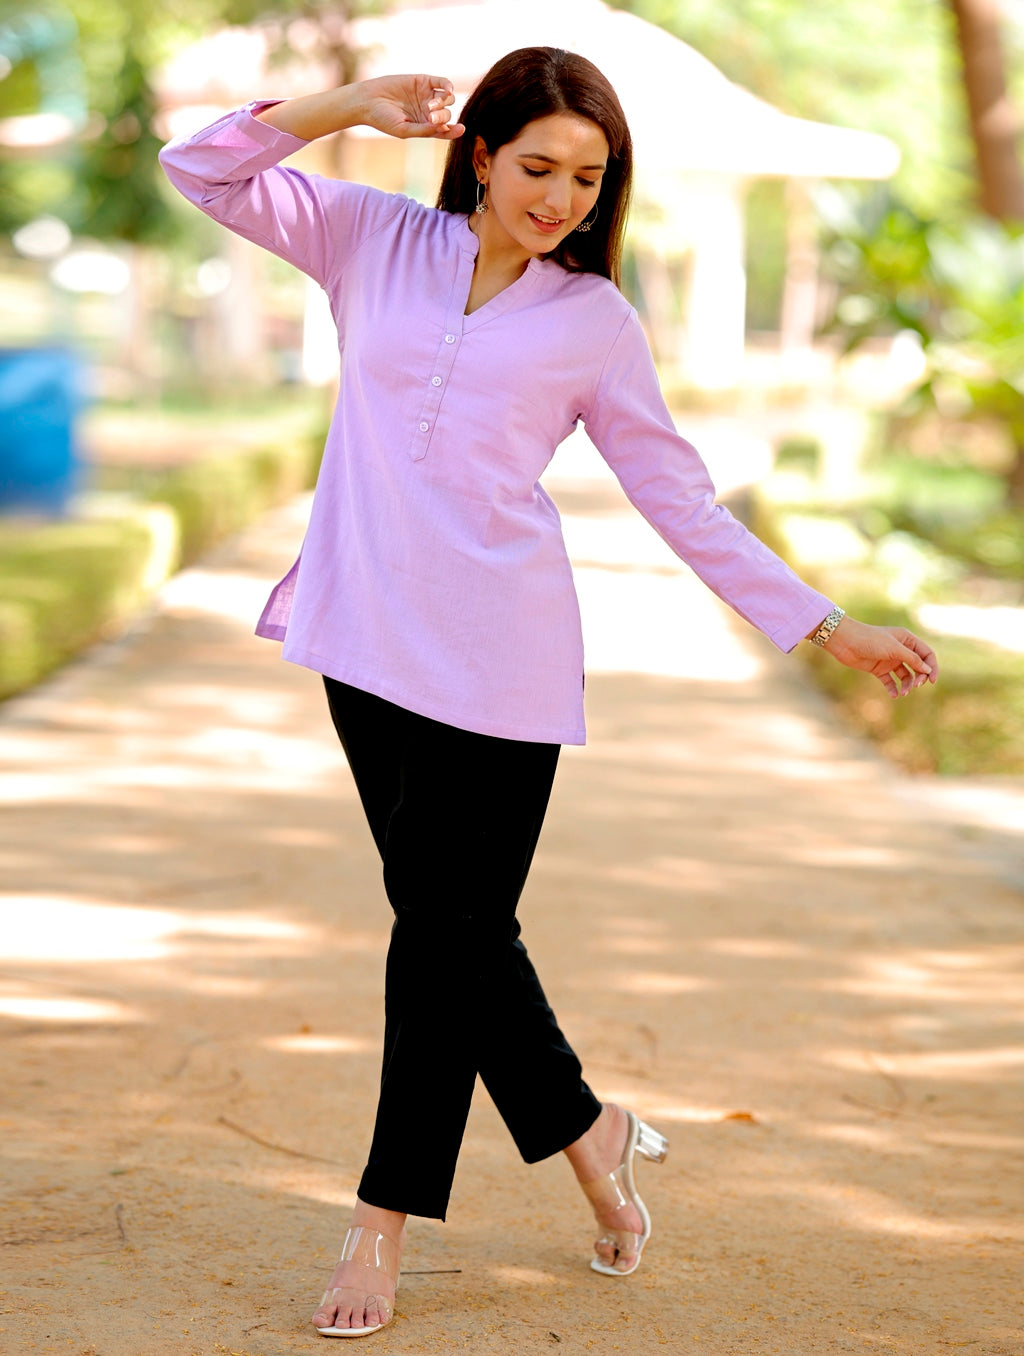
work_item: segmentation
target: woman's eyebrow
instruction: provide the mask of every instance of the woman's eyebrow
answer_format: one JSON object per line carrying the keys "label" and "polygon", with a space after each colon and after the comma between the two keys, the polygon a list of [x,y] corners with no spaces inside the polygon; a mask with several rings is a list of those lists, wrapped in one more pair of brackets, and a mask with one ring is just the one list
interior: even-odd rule
{"label": "woman's eyebrow", "polygon": [[[541,153],[521,152],[518,157],[532,159],[555,165],[561,163],[556,159]],[[606,163],[600,164],[579,166],[580,169],[591,171],[604,171],[607,167]]]}

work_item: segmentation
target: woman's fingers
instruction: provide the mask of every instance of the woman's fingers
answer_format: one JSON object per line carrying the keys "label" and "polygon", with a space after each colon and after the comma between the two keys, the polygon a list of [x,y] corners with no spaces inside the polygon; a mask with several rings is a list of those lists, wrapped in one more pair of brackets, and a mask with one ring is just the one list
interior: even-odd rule
{"label": "woman's fingers", "polygon": [[433,135],[443,139],[454,139],[462,134],[465,130],[463,125],[451,122],[451,107],[455,101],[454,91],[444,78],[430,77],[432,96],[427,104],[428,119],[433,129]]}
{"label": "woman's fingers", "polygon": [[862,623],[847,616],[840,622],[829,644],[829,650],[838,661],[849,667],[869,672],[876,676],[892,698],[906,695],[927,681],[935,683],[938,672],[938,662],[932,648],[915,634],[902,627],[883,627]]}
{"label": "woman's fingers", "polygon": [[432,137],[440,139],[454,139],[462,135],[465,129],[463,125],[451,122],[451,113],[449,107],[441,101],[438,96],[429,100],[426,105],[425,116],[418,121],[408,121],[396,134],[406,137]]}
{"label": "woman's fingers", "polygon": [[926,675],[920,675],[907,666],[901,666],[884,672],[876,673],[889,695],[895,698],[907,695],[922,682],[926,680]]}
{"label": "woman's fingers", "polygon": [[420,137],[452,140],[461,136],[465,130],[464,125],[448,121],[451,116],[447,109],[430,111],[428,123],[409,124],[400,134],[406,137]]}
{"label": "woman's fingers", "polygon": [[451,106],[454,102],[454,93],[450,85],[444,78],[430,77],[432,96],[428,105],[431,109]]}
{"label": "woman's fingers", "polygon": [[899,632],[899,638],[905,647],[913,651],[921,662],[917,667],[917,672],[920,673],[926,669],[925,677],[934,684],[938,674],[938,660],[933,650],[923,640],[912,633],[905,631]]}
{"label": "woman's fingers", "polygon": [[887,671],[885,675],[879,675],[890,694],[896,697],[907,695],[927,681],[935,682],[937,677],[937,661],[933,651],[925,642],[912,633],[901,629],[890,632],[899,647],[894,661],[890,660],[886,664]]}
{"label": "woman's fingers", "polygon": [[935,682],[937,675],[937,661],[933,651],[922,641],[911,633],[905,631],[900,633],[891,632],[897,643],[896,653],[885,657],[874,670],[891,696],[896,697],[907,695],[927,681]]}

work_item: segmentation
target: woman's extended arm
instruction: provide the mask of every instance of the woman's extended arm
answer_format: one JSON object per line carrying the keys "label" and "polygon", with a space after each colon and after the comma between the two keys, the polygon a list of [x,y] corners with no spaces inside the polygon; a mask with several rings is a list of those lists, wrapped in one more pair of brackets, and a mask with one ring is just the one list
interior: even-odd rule
{"label": "woman's extended arm", "polygon": [[787,652],[814,636],[843,665],[874,674],[894,698],[937,678],[938,662],[929,646],[904,628],[872,626],[831,610],[831,600],[802,581],[783,561],[714,500],[714,487],[696,450],[679,435],[664,401],[651,355],[636,314],[630,312],[612,346],[584,419],[590,436],[615,473],[630,500],[677,553],[719,597]]}
{"label": "woman's extended arm", "polygon": [[450,123],[450,107],[454,98],[448,78],[424,75],[402,75],[380,77],[285,101],[262,109],[255,116],[272,127],[307,141],[359,125],[365,125],[399,138],[429,137],[451,140],[463,134],[463,125]]}

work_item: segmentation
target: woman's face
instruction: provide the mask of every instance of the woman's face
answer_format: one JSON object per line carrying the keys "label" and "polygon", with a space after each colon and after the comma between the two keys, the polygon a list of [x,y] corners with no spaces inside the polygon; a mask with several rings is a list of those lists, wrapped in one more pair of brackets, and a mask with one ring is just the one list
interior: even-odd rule
{"label": "woman's face", "polygon": [[473,162],[479,180],[487,185],[488,213],[471,216],[471,226],[484,244],[513,256],[527,258],[551,252],[591,211],[596,203],[609,153],[606,135],[596,123],[573,113],[559,113],[532,121],[512,140],[490,156],[482,139],[477,136]]}

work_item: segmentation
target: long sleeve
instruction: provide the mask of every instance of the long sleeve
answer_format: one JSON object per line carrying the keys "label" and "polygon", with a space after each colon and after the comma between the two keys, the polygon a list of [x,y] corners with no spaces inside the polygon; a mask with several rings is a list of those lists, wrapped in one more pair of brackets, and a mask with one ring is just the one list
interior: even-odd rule
{"label": "long sleeve", "polygon": [[405,198],[368,187],[283,167],[277,163],[310,143],[276,129],[252,115],[275,100],[254,101],[192,135],[169,142],[160,152],[160,161],[171,183],[191,202],[216,221],[303,270],[324,287],[374,232],[387,224],[408,203]]}
{"label": "long sleeve", "polygon": [[252,117],[253,104],[164,149],[162,161],[174,185],[211,217],[304,270],[325,287],[339,331],[339,394],[300,558],[272,593],[257,630],[283,642],[283,657],[446,724],[502,738],[571,744],[584,742],[582,632],[572,573],[556,510],[538,483],[557,446],[580,416],[638,508],[717,593],[785,649],[818,624],[831,607],[719,508],[698,454],[674,432],[636,316],[609,279],[567,272],[551,260],[533,259],[521,277],[483,306],[465,313],[480,244],[465,213],[446,213],[403,197],[282,167],[278,162],[306,144]]}
{"label": "long sleeve", "polygon": [[805,584],[786,564],[715,501],[714,487],[698,452],[678,434],[661,392],[650,351],[635,312],[630,311],[608,355],[589,411],[583,414],[588,434],[617,477],[631,502],[671,547],[719,597],[787,653],[831,611],[832,601]]}

